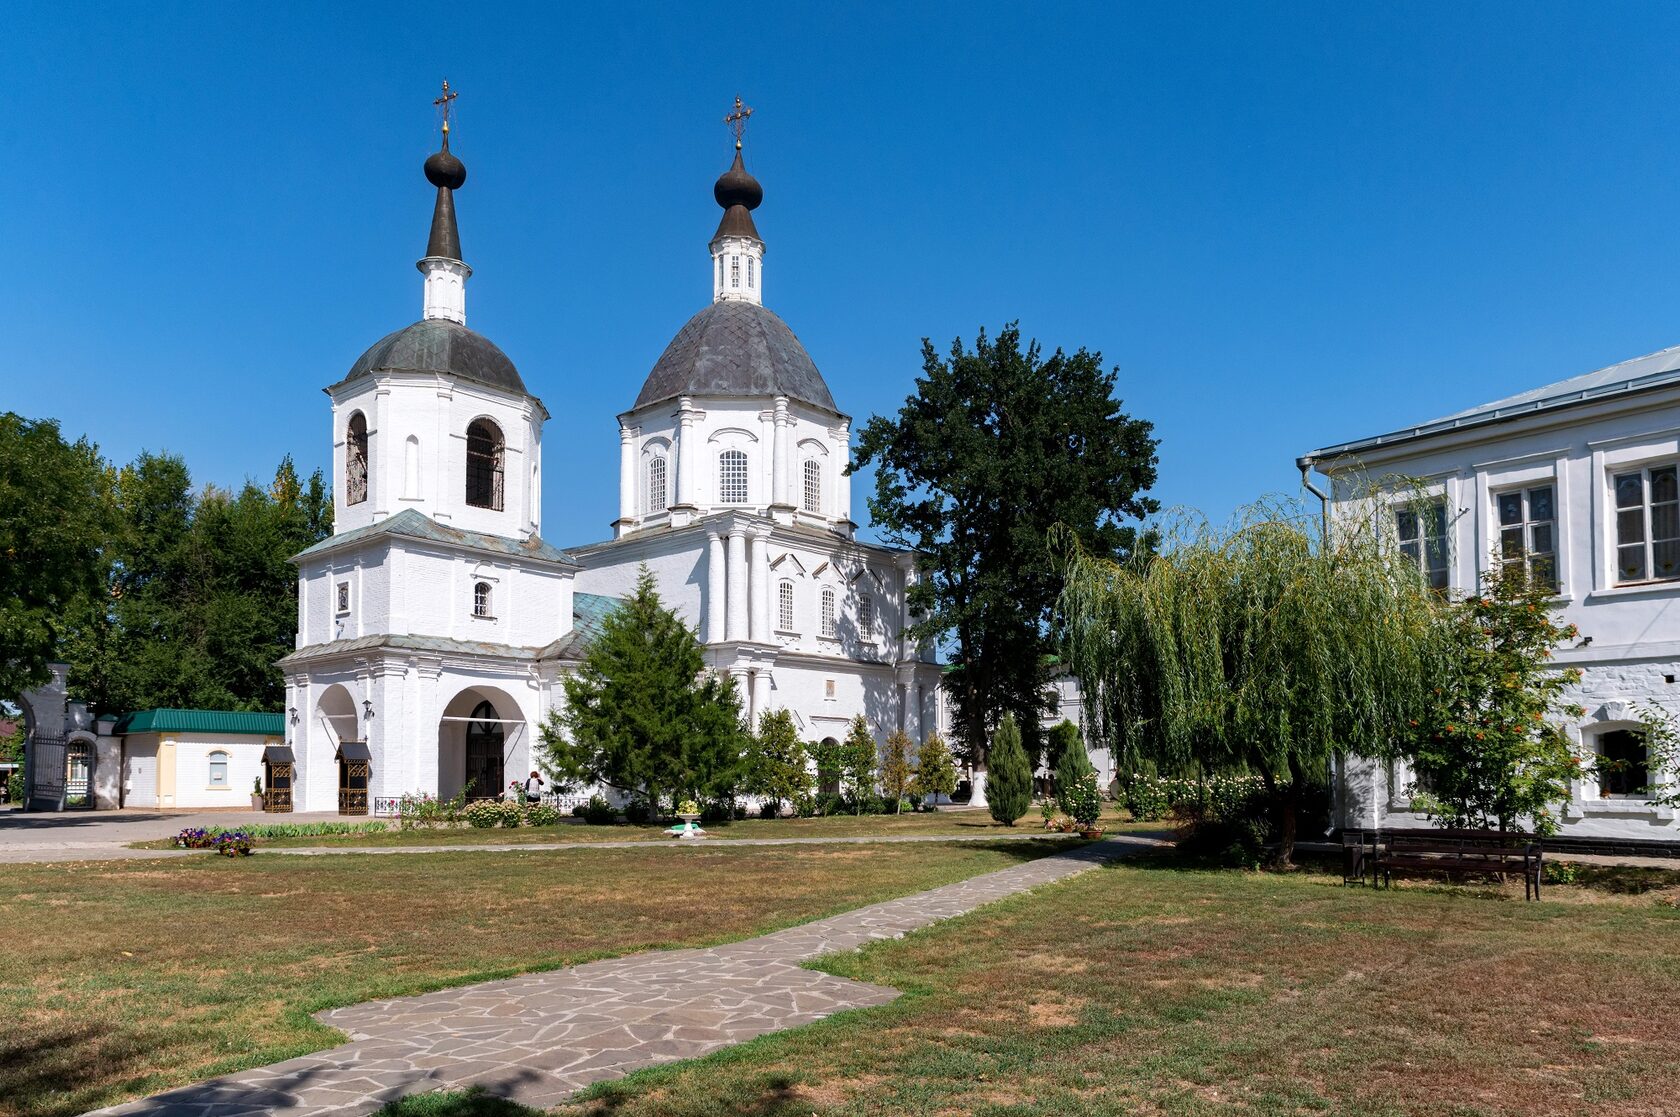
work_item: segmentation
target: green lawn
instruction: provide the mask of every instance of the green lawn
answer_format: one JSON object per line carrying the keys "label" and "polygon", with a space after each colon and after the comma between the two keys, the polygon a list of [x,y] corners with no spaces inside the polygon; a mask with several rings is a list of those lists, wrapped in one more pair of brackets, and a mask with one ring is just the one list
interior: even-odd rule
{"label": "green lawn", "polygon": [[[1044,833],[1036,809],[1011,828],[995,823],[984,809],[893,815],[833,816],[816,818],[752,819],[708,825],[709,838],[717,840],[803,837],[976,836]],[[387,847],[463,844],[538,844],[616,841],[672,841],[665,824],[640,826],[626,824],[598,826],[569,821],[556,826],[509,829],[482,829],[462,828],[402,831],[394,828],[383,833],[313,836],[261,840],[264,848]],[[1132,830],[1161,831],[1165,823],[1135,824],[1111,816],[1103,821],[1108,832]],[[168,840],[136,844],[149,848],[168,848]],[[284,816],[263,816],[247,825],[262,825]],[[224,827],[234,829],[244,820],[229,820]]]}
{"label": "green lawn", "polygon": [[640,950],[738,938],[962,879],[1052,851],[1055,843],[1013,842],[815,847],[706,846],[676,851],[600,850],[585,858],[561,851],[332,858],[268,857],[9,865],[0,876],[0,942],[6,943],[0,991],[0,1114],[67,1114],[334,1045],[341,1037],[308,1017],[320,1009]]}
{"label": "green lawn", "polygon": [[[1164,863],[1108,867],[910,936],[824,961],[826,971],[904,989],[899,1001],[602,1086],[563,1112],[575,1117],[681,1117],[730,1113],[777,1117],[879,1114],[980,1115],[1311,1113],[1382,1115],[1654,1114],[1674,1111],[1680,1086],[1680,1031],[1673,1024],[1680,997],[1680,876],[1666,873],[1631,886],[1659,891],[1617,896],[1627,877],[1594,873],[1609,889],[1550,887],[1545,903],[1527,904],[1491,889],[1414,886],[1384,892],[1342,887],[1336,877],[1190,870]],[[438,1115],[487,1112],[457,1095],[429,1100]]]}

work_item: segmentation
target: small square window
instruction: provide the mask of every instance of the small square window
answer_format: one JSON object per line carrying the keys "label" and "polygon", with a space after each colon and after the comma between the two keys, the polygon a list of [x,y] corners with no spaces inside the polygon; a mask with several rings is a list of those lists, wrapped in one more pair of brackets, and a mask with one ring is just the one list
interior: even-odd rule
{"label": "small square window", "polygon": [[345,614],[350,611],[351,604],[350,583],[346,581],[341,581],[336,584],[336,613]]}
{"label": "small square window", "polygon": [[824,687],[825,699],[832,700],[836,697],[836,684],[834,679],[830,678],[825,680]]}

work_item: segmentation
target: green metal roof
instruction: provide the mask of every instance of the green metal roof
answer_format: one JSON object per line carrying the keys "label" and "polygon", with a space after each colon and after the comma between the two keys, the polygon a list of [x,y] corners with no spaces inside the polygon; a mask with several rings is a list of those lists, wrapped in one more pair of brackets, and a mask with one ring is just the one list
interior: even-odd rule
{"label": "green metal roof", "polygon": [[571,556],[535,536],[522,541],[500,536],[464,530],[440,524],[414,509],[405,509],[381,521],[331,536],[315,544],[294,557],[294,561],[362,543],[369,539],[382,536],[398,536],[504,554],[514,558],[531,559],[554,563],[572,564]]}
{"label": "green metal roof", "polygon": [[160,708],[131,712],[118,719],[114,731],[117,735],[141,733],[195,732],[284,737],[284,714],[270,713]]}

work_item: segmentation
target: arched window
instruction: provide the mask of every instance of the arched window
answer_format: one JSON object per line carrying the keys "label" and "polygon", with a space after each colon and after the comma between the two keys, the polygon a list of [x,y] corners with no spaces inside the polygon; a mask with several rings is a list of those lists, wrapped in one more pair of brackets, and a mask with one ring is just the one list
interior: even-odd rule
{"label": "arched window", "polygon": [[821,594],[820,631],[822,637],[832,639],[836,638],[835,611],[835,595],[833,589],[824,587]]}
{"label": "arched window", "polygon": [[716,258],[717,264],[717,283],[719,288],[722,288],[724,281],[724,262],[721,252]]}
{"label": "arched window", "polygon": [[420,483],[419,438],[414,435],[409,435],[405,442],[404,499],[418,499],[420,495]]}
{"label": "arched window", "polygon": [[860,586],[858,609],[859,625],[863,632],[867,635],[874,626],[874,601],[867,588]]}
{"label": "arched window", "polygon": [[208,772],[209,788],[222,788],[228,786],[229,775],[228,771],[229,753],[218,750],[208,754]]}
{"label": "arched window", "polygon": [[492,607],[492,588],[489,582],[480,581],[475,584],[473,592],[473,615],[477,617],[488,618],[493,616]]}
{"label": "arched window", "polygon": [[501,432],[494,423],[487,419],[478,419],[469,425],[467,432],[466,502],[471,506],[496,510],[503,509],[503,466],[504,444]]}
{"label": "arched window", "polygon": [[747,454],[740,450],[726,450],[719,456],[719,499],[721,503],[746,503],[748,496],[747,467]]}
{"label": "arched window", "polygon": [[816,513],[821,511],[822,497],[822,474],[821,463],[813,457],[803,462],[803,506],[806,511]]}
{"label": "arched window", "polygon": [[356,505],[367,500],[369,469],[367,424],[364,414],[357,410],[349,419],[346,436],[346,505]]}
{"label": "arched window", "polygon": [[794,587],[791,581],[781,581],[779,588],[779,603],[778,626],[785,631],[792,631],[794,627]]}
{"label": "arched window", "polygon": [[753,257],[748,256],[747,261],[747,285],[749,289],[755,287],[755,261]]}
{"label": "arched window", "polygon": [[647,492],[647,512],[651,514],[665,511],[668,507],[667,490],[667,459],[662,455],[656,455],[650,458],[648,465]]}

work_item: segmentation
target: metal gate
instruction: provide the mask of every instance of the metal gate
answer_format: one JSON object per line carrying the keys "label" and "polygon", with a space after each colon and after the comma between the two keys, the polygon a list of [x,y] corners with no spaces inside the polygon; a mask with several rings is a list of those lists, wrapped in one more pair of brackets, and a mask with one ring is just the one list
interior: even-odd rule
{"label": "metal gate", "polygon": [[94,806],[93,785],[95,753],[91,742],[79,738],[73,741],[36,733],[29,737],[26,748],[24,809],[30,811],[61,811],[67,809],[90,809]]}

